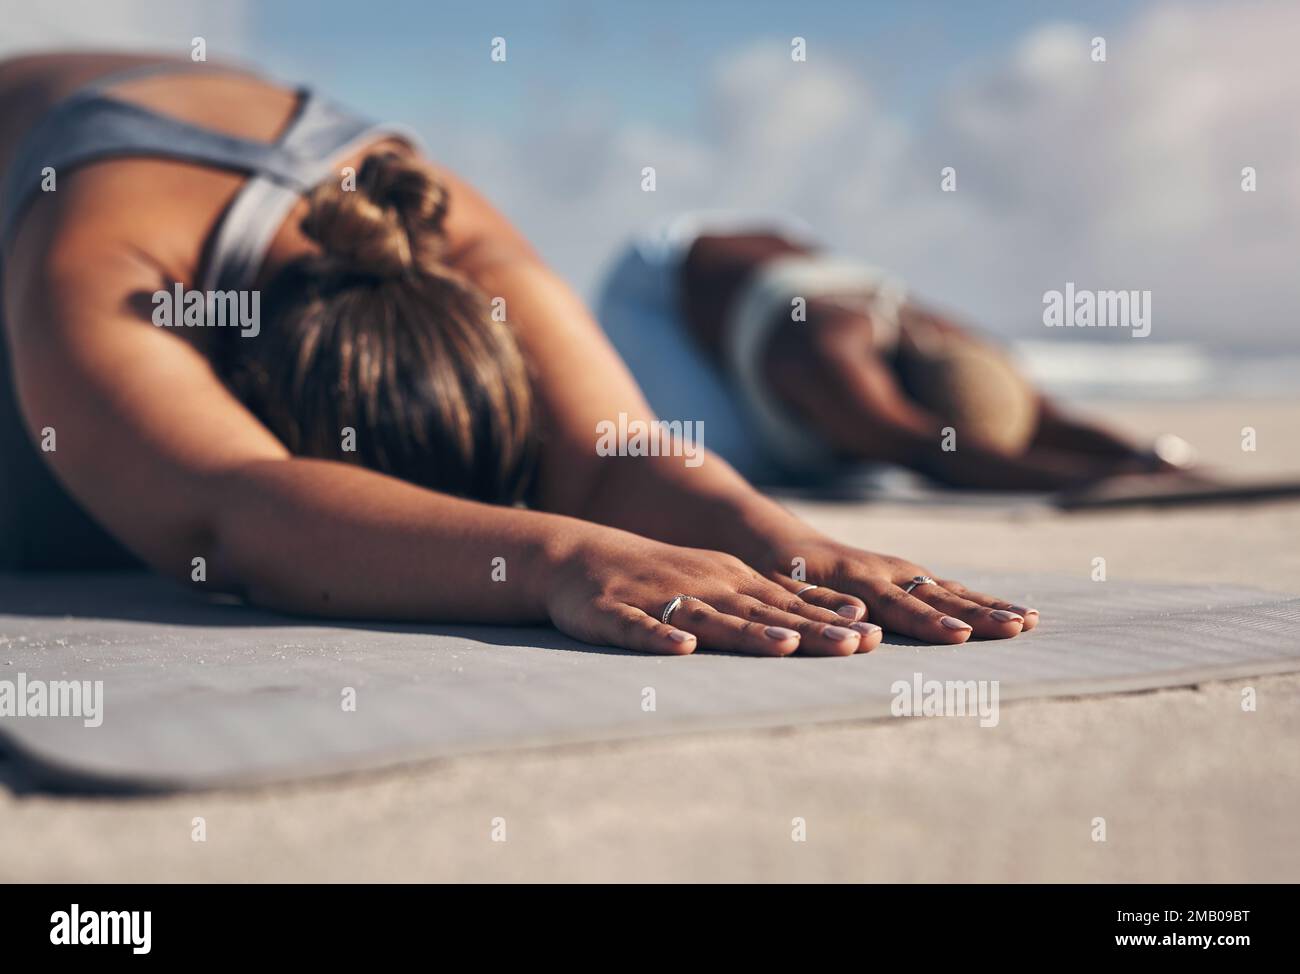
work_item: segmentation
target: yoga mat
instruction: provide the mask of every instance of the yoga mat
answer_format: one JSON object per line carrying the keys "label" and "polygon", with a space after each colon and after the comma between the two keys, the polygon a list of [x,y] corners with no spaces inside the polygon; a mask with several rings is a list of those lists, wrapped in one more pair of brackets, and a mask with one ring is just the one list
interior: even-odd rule
{"label": "yoga mat", "polygon": [[1300,500],[1300,476],[1256,480],[1230,476],[1130,475],[1116,477],[1084,488],[1047,492],[1012,492],[946,488],[907,471],[899,470],[873,474],[870,478],[845,478],[817,485],[772,487],[769,492],[786,498],[819,501],[879,502],[919,506],[982,508],[1004,512],[1057,510],[1067,512],[1136,507],[1163,508],[1287,500]]}
{"label": "yoga mat", "polygon": [[1157,476],[1153,475],[1116,478],[1083,490],[1058,494],[1054,502],[1062,511],[1087,510],[1142,506],[1164,507],[1288,499],[1300,499],[1300,478],[1262,480],[1181,478],[1175,475]]}
{"label": "yoga mat", "polygon": [[[1231,586],[1167,586],[1032,576],[991,576],[952,570],[970,584],[1040,608],[1045,619],[1037,630],[1015,639],[930,648],[895,637],[870,654],[834,659],[757,659],[717,653],[667,659],[583,646],[548,628],[454,627],[367,623],[323,624],[198,598],[170,582],[143,575],[0,575],[0,680],[103,680],[102,725],[93,728],[72,717],[0,717],[0,743],[41,786],[112,790],[203,788],[305,778],[484,750],[839,719],[889,717],[895,680],[998,680],[1000,700],[1136,690],[1300,669],[1300,599]],[[355,712],[341,706],[346,687],[356,690]],[[646,711],[647,688],[653,688],[655,709]]]}
{"label": "yoga mat", "polygon": [[762,490],[775,496],[792,500],[888,503],[929,507],[935,506],[991,509],[1003,512],[1053,509],[1056,494],[1044,492],[989,491],[951,488],[937,484],[917,473],[899,467],[874,465],[861,471],[849,471],[836,476],[821,478],[814,483],[765,485]]}

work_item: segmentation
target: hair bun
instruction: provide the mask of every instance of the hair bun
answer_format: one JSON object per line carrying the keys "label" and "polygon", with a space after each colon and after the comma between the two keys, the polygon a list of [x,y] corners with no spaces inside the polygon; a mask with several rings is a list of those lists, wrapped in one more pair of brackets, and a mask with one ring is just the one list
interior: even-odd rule
{"label": "hair bun", "polygon": [[301,229],[323,249],[324,253],[357,271],[383,277],[398,276],[435,256],[443,241],[443,223],[447,208],[447,190],[428,168],[396,154],[389,152],[368,155],[357,174],[355,190],[331,181],[320,185],[308,196],[309,209]]}

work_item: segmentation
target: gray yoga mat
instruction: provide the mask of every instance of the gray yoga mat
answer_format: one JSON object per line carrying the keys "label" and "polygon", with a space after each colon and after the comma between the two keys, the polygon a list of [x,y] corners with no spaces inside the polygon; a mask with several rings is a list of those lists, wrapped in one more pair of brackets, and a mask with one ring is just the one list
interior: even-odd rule
{"label": "gray yoga mat", "polygon": [[892,470],[857,479],[851,477],[807,487],[786,486],[770,490],[786,498],[816,501],[844,501],[897,504],[906,506],[977,508],[1013,514],[1058,510],[1068,512],[1140,507],[1164,507],[1300,500],[1300,475],[1262,479],[1205,474],[1182,476],[1175,474],[1132,475],[1108,479],[1085,488],[1048,492],[1008,492],[945,488],[906,471]]}
{"label": "gray yoga mat", "polygon": [[[97,728],[71,717],[0,717],[0,744],[40,783],[90,789],[201,788],[303,778],[482,750],[716,729],[889,716],[894,680],[999,680],[1000,700],[1188,685],[1208,679],[1300,670],[1300,599],[1228,586],[1175,586],[965,573],[968,583],[1039,607],[1045,619],[1038,630],[1015,639],[932,648],[893,638],[873,653],[838,659],[756,659],[717,653],[665,659],[583,646],[549,629],[317,623],[199,599],[171,583],[145,576],[0,576],[0,680],[103,680],[103,721]],[[355,712],[341,706],[348,687],[356,691]],[[643,709],[647,688],[653,688],[655,709]]]}

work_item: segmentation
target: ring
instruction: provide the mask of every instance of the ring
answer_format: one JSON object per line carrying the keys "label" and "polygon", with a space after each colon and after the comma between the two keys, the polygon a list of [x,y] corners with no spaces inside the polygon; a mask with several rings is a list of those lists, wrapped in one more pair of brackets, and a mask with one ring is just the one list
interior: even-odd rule
{"label": "ring", "polygon": [[813,589],[821,587],[815,584],[806,584],[795,592],[796,596],[800,596],[804,593]]}
{"label": "ring", "polygon": [[667,603],[661,615],[661,622],[668,624],[671,616],[680,606],[683,601],[690,600],[701,601],[697,598],[690,595],[681,594],[676,596]]}
{"label": "ring", "polygon": [[910,582],[903,586],[904,591],[909,594],[916,588],[922,585],[929,584],[937,584],[933,578],[925,575],[919,575],[913,577]]}

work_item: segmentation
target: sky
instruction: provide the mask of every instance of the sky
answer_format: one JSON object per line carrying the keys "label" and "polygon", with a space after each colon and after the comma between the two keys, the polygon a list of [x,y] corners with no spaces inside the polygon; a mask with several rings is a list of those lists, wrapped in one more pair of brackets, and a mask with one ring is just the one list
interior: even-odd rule
{"label": "sky", "polygon": [[[254,62],[282,80],[310,83],[369,114],[407,123],[421,134],[431,154],[468,177],[514,219],[553,265],[590,297],[607,262],[631,233],[666,214],[699,207],[790,213],[806,219],[832,248],[863,257],[902,276],[913,292],[996,334],[1041,339],[1044,293],[1065,287],[1151,291],[1152,340],[1300,349],[1300,68],[1300,3],[1266,0],[1207,2],[864,2],[860,0],[456,3],[149,0],[0,0],[0,56],[50,46],[138,47],[188,52],[192,36],[204,36],[210,57]],[[806,39],[807,61],[790,59],[791,37]],[[640,188],[644,166],[656,167],[656,192]],[[956,170],[956,192],[941,191],[941,170]],[[506,61],[490,59],[493,37],[506,41]],[[1106,61],[1091,60],[1095,36],[1106,39]],[[1255,168],[1257,189],[1242,191],[1242,169]]]}

